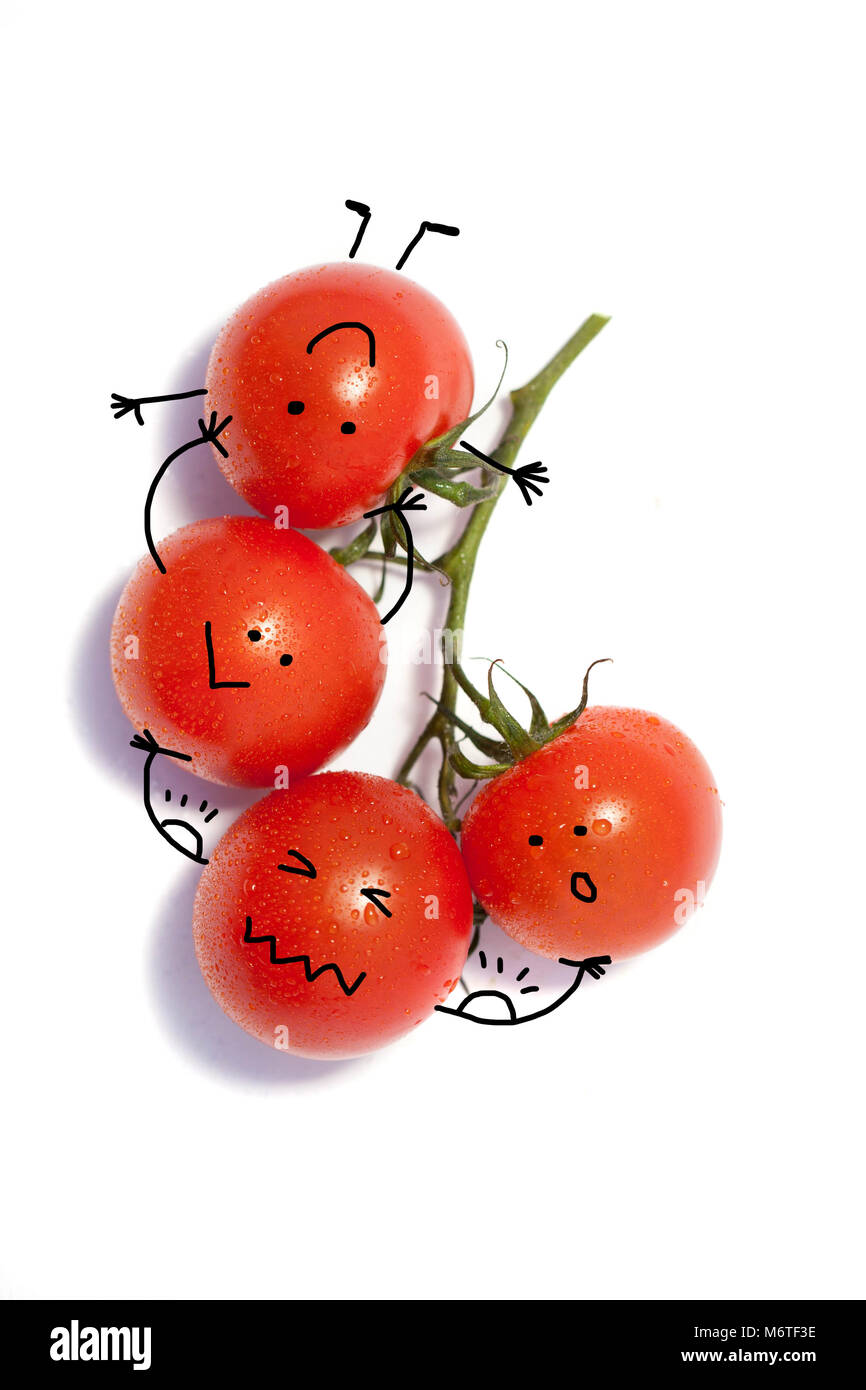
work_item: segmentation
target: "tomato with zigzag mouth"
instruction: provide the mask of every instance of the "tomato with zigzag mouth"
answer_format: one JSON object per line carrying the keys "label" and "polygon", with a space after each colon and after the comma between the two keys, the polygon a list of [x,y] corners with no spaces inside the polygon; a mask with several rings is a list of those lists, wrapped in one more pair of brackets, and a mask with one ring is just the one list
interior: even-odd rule
{"label": "tomato with zigzag mouth", "polygon": [[203,873],[196,896],[193,933],[200,967],[215,999],[230,1018],[269,1046],[313,1058],[345,1058],[372,1050],[399,1038],[425,1020],[456,986],[469,948],[473,915],[471,890],[459,852],[444,824],[414,792],[384,778],[362,773],[332,772],[308,778],[286,791],[275,791],[247,810],[224,835]]}

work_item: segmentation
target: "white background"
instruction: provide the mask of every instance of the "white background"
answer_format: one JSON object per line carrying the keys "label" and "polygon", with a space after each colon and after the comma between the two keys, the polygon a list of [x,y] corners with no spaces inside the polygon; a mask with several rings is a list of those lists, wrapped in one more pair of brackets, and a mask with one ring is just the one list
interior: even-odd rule
{"label": "white background", "polygon": [[[862,1296],[862,609],[864,294],[862,10],[855,4],[378,4],[274,5],[270,4],[11,5],[2,20],[4,501],[6,878],[2,960],[3,1290],[11,1296],[492,1297]],[[691,734],[712,765],[727,808],[723,862],[704,909],[670,944],[612,973],[547,1020],[516,1031],[470,1027],[438,1015],[403,1043],[351,1064],[297,1063],[241,1034],[213,1004],[196,970],[188,922],[197,873],[150,830],[140,803],[140,761],[110,686],[106,634],[118,592],[143,549],[140,507],[153,470],[191,427],[183,407],[115,423],[107,397],[197,386],[215,329],[245,296],[291,268],[346,255],[357,225],[345,198],[372,205],[363,256],[391,266],[423,217],[460,225],[460,240],[424,239],[408,269],[452,308],[474,349],[479,401],[496,382],[499,336],[511,346],[508,385],[521,384],[592,310],[614,320],[551,397],[525,454],[548,463],[554,483],[530,514],[513,491],[503,499],[482,551],[464,648],[468,656],[504,657],[556,713],[573,704],[585,664],[602,655],[592,697],[659,711]],[[392,774],[421,719],[435,673],[408,660],[409,636],[442,619],[441,594],[421,583],[404,613],[386,693],[371,726],[338,765]],[[201,449],[180,463],[157,502],[156,531],[241,505]],[[501,410],[473,430],[480,448],[495,441]],[[248,797],[220,792],[225,821]]]}

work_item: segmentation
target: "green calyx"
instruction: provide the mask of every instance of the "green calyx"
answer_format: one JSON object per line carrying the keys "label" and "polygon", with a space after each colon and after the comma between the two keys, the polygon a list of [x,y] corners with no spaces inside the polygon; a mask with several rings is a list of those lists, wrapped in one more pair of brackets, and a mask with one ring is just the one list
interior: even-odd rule
{"label": "green calyx", "polygon": [[493,740],[479,733],[440,701],[435,703],[450,724],[461,731],[474,747],[495,761],[488,764],[473,763],[456,744],[449,751],[449,762],[459,775],[472,780],[486,780],[498,775],[556,738],[577,722],[587,706],[589,673],[594,666],[610,659],[602,658],[591,663],[584,675],[581,698],[575,709],[553,722],[549,721],[539,701],[532,691],[509,672],[504,671],[524,692],[529,702],[531,717],[529,728],[524,728],[504,704],[493,684],[493,669],[502,663],[498,660],[490,662],[487,679],[488,695],[484,695],[474,686],[458,661],[451,664],[458,685],[471,699],[483,721],[500,735],[500,740]]}
{"label": "green calyx", "polygon": [[[479,484],[468,482],[461,475],[479,470],[478,459],[453,447],[462,434],[489,409],[499,394],[507,365],[508,351],[505,342],[496,341],[505,354],[502,370],[493,395],[480,409],[443,434],[422,445],[389,489],[386,502],[393,505],[410,484],[463,509],[495,499],[501,487],[501,479],[482,468]],[[344,567],[366,559],[382,561],[382,573],[374,601],[381,601],[388,563],[406,565],[406,540],[390,511],[384,510],[344,547],[331,548],[329,554]],[[421,571],[440,573],[444,584],[451,579],[438,563],[429,560],[413,549],[414,565]],[[379,552],[371,549],[379,534],[382,548]]]}
{"label": "green calyx", "polygon": [[500,339],[495,345],[504,351],[504,360],[501,373],[494,392],[480,409],[441,435],[430,440],[419,449],[406,467],[405,476],[417,486],[462,508],[493,499],[497,494],[497,485],[489,470],[482,470],[481,485],[477,486],[458,480],[462,474],[478,469],[478,459],[453,447],[463,434],[487,411],[497,398],[503,382],[508,361],[508,346]]}

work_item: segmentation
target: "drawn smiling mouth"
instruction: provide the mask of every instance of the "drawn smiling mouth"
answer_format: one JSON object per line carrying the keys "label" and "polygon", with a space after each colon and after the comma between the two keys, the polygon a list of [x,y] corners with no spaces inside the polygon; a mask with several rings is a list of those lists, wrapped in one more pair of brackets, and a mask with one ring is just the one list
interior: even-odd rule
{"label": "drawn smiling mouth", "polygon": [[303,954],[283,957],[279,957],[276,952],[276,938],[272,935],[252,936],[252,917],[247,915],[243,941],[247,944],[265,944],[269,946],[270,961],[271,965],[281,965],[302,964],[307,982],[312,983],[320,976],[329,971],[333,972],[343,993],[349,997],[356,991],[366,977],[366,972],[362,971],[351,985],[348,984],[339,966],[331,961],[312,970],[310,956]]}

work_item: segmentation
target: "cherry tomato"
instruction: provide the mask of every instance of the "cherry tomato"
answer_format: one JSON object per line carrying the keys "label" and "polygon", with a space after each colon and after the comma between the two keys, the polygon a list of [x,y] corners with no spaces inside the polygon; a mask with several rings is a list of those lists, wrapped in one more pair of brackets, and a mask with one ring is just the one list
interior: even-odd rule
{"label": "cherry tomato", "polygon": [[271,518],[276,507],[288,507],[292,526],[314,528],[339,526],[354,520],[377,505],[419,446],[467,417],[473,398],[473,372],[468,347],[456,321],[437,299],[400,273],[349,262],[316,266],[292,273],[255,294],[230,318],[216,341],[207,371],[208,407],[233,418],[221,437],[229,456],[216,455],[229,482],[251,505]]}
{"label": "cherry tomato", "polygon": [[229,1017],[266,1044],[309,1057],[349,1057],[386,1045],[421,1023],[454,987],[466,958],[472,930],[472,897],[460,854],[445,826],[416,794],[384,778],[361,773],[335,772],[308,778],[289,790],[273,792],[246,811],[223,836],[200,880],[194,911],[194,937],[200,967],[217,1002]]}
{"label": "cherry tomato", "polygon": [[576,959],[609,954],[614,961],[645,951],[673,933],[702,901],[718,861],[721,837],[721,805],[710,769],[696,746],[670,722],[641,710],[590,706],[570,730],[485,785],[465,815],[461,847],[474,892],[494,922],[524,946],[546,957]]}
{"label": "cherry tomato", "polygon": [[386,670],[386,650],[376,607],[352,577],[309,538],[258,518],[231,516],[200,521],[177,531],[158,547],[167,572],[160,573],[150,555],[141,560],[121,596],[112,628],[112,661],[115,684],[125,711],[137,729],[148,728],[162,746],[191,756],[191,770],[216,782],[274,787],[284,775],[302,776],[315,770],[347,746],[368,723],[380,694]]}

